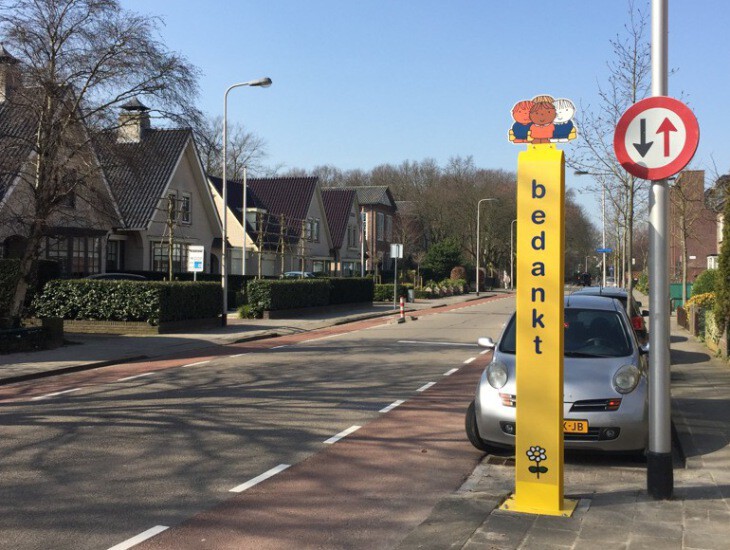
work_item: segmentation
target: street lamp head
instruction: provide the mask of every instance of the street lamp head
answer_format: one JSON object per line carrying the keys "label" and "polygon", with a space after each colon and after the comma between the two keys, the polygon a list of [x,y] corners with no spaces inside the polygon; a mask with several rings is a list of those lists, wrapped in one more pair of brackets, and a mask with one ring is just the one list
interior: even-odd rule
{"label": "street lamp head", "polygon": [[269,77],[265,77],[254,81],[249,82],[248,85],[254,87],[261,87],[266,88],[271,86],[272,85],[272,81]]}

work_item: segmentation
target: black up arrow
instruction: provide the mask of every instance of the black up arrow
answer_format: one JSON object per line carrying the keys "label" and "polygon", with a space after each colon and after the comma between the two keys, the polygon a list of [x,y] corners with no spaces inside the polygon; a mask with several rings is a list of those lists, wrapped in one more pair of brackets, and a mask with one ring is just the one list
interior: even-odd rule
{"label": "black up arrow", "polygon": [[646,119],[643,117],[640,121],[640,138],[641,142],[633,144],[637,151],[643,159],[653,144],[653,142],[646,142]]}

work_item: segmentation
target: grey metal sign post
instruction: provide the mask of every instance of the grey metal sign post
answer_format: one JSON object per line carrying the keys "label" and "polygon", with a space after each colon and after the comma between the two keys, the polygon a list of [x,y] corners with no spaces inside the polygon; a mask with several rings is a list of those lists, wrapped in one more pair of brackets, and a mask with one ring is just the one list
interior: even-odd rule
{"label": "grey metal sign post", "polygon": [[[650,227],[649,236],[650,271],[649,275],[650,297],[649,412],[649,445],[647,459],[647,490],[654,499],[669,499],[673,492],[673,481],[671,431],[670,354],[669,337],[669,276],[667,259],[669,254],[668,213],[668,185],[666,179],[652,181],[649,208]],[[668,92],[668,0],[652,0],[652,44],[652,96],[666,96]]]}

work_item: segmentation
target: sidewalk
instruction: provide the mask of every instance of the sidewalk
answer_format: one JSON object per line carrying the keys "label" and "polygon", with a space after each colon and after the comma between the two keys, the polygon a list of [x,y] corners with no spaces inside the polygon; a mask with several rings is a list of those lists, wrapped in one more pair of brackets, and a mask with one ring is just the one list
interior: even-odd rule
{"label": "sidewalk", "polygon": [[[198,333],[187,333],[141,336],[95,335],[66,333],[65,338],[68,344],[56,349],[0,355],[0,385],[76,371],[103,367],[115,364],[164,356],[216,346],[315,330],[330,326],[376,317],[395,315],[400,311],[394,308],[392,303],[376,303],[365,306],[356,306],[352,309],[306,315],[293,319],[264,320],[260,319],[239,319],[229,314],[227,326]],[[473,293],[430,300],[420,300],[406,305],[406,310],[411,316],[414,312],[478,299]],[[482,292],[480,298],[492,296],[501,292],[497,291]]]}
{"label": "sidewalk", "polygon": [[432,515],[406,538],[398,548],[402,550],[458,548],[466,550],[501,549],[539,550],[554,549],[590,549],[602,547],[612,549],[702,549],[723,550],[730,547],[730,365],[710,355],[709,351],[671,318],[672,416],[678,440],[674,470],[674,494],[671,500],[655,501],[647,494],[646,465],[621,458],[567,455],[565,462],[565,494],[567,498],[580,499],[579,506],[571,518],[541,516],[504,512],[496,509],[514,488],[513,459],[487,455],[457,493],[442,500],[434,509]]}

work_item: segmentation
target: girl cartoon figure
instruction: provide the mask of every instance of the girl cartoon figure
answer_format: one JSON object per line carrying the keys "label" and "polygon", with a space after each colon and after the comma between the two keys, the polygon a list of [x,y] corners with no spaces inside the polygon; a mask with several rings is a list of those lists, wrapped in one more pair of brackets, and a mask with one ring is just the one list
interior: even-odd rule
{"label": "girl cartoon figure", "polygon": [[571,101],[567,99],[557,99],[554,104],[556,111],[556,116],[554,122],[554,131],[551,141],[556,142],[566,142],[576,138],[577,134],[576,129],[571,119],[575,113],[575,107]]}
{"label": "girl cartoon figure", "polygon": [[523,143],[527,142],[528,136],[528,132],[532,124],[530,117],[530,111],[533,105],[532,101],[525,100],[519,102],[513,107],[512,112],[513,119],[515,120],[509,133],[509,141],[516,143]]}
{"label": "girl cartoon figure", "polygon": [[550,96],[545,95],[536,97],[532,100],[533,105],[530,111],[530,119],[532,122],[528,135],[528,140],[535,144],[540,144],[549,143],[553,135],[555,127],[553,123],[556,116],[556,111],[554,103],[554,99]]}

